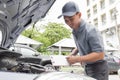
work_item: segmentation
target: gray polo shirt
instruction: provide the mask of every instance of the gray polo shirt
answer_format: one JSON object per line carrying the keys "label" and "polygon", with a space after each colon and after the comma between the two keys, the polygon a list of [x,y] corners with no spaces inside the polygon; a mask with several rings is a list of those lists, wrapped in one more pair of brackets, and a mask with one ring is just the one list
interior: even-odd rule
{"label": "gray polo shirt", "polygon": [[73,30],[73,34],[77,48],[78,48],[80,55],[84,55],[88,54],[92,52],[104,52],[104,48],[103,41],[101,35],[99,31],[98,32],[96,28],[95,30],[95,27],[90,24],[87,23],[83,20],[81,20],[80,26],[78,30]]}

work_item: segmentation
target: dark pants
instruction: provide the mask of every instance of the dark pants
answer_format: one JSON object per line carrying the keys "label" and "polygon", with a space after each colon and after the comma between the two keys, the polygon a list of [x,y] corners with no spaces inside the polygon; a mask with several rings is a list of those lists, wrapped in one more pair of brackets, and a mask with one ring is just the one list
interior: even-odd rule
{"label": "dark pants", "polygon": [[85,70],[87,75],[92,77],[98,80],[108,80],[108,66],[106,61],[101,61],[103,62],[97,62],[92,64],[88,64],[85,66]]}

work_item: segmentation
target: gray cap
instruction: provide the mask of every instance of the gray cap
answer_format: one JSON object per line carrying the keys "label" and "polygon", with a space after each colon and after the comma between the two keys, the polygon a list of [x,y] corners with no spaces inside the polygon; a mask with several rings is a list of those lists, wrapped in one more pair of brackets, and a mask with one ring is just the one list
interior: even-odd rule
{"label": "gray cap", "polygon": [[62,10],[62,14],[59,16],[57,17],[59,18],[63,16],[72,16],[76,14],[78,12],[80,12],[78,5],[74,2],[70,1],[68,2],[63,6]]}

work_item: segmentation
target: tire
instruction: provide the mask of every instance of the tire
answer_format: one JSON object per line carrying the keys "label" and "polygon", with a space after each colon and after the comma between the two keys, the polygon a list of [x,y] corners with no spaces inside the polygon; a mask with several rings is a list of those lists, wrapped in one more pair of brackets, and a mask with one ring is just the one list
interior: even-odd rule
{"label": "tire", "polygon": [[59,71],[59,66],[53,66],[51,62],[51,60],[47,60],[45,61],[41,61],[41,65],[44,66],[45,66],[46,70],[50,71],[49,70],[55,71],[55,70]]}

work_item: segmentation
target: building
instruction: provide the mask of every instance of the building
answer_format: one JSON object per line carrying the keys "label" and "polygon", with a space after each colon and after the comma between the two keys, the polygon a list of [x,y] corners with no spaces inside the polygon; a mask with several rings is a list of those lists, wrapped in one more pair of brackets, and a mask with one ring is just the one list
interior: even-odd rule
{"label": "building", "polygon": [[59,51],[59,55],[63,54],[61,53],[65,51],[66,52],[71,52],[73,48],[74,49],[76,46],[74,40],[70,38],[65,38],[55,43],[48,47],[48,50],[52,52],[51,54],[55,53],[53,52],[55,51]]}
{"label": "building", "polygon": [[120,48],[120,28],[119,30],[120,24],[120,10],[119,8],[120,4],[120,0],[86,0],[86,11],[87,21],[90,23],[95,25],[98,30],[100,30],[102,34],[104,42],[105,47],[106,45],[117,48]]}

